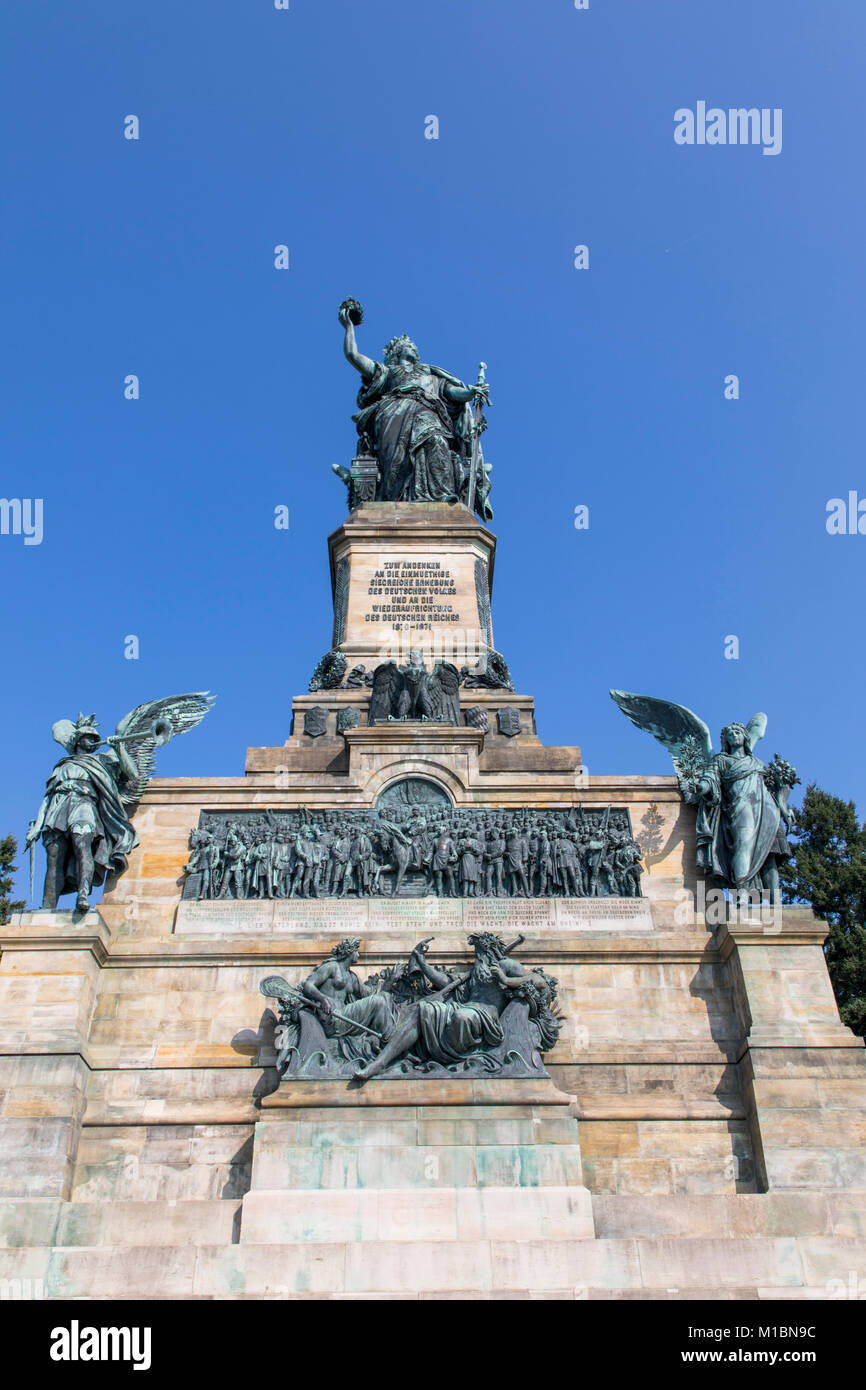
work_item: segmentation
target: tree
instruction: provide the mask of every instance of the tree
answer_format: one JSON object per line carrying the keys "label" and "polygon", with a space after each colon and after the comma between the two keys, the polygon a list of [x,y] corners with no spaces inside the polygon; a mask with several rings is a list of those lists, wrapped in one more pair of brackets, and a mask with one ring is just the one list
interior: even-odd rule
{"label": "tree", "polygon": [[9,901],[8,894],[12,887],[17,867],[14,862],[18,847],[17,842],[12,835],[8,835],[0,841],[0,925],[8,923],[11,913],[23,910],[25,906],[24,901]]}
{"label": "tree", "polygon": [[779,867],[785,902],[809,902],[818,917],[829,923],[829,933],[825,948],[828,969],[843,1022],[861,1037],[866,1033],[866,827],[859,823],[855,806],[818,788],[814,783],[807,787],[798,820],[792,860]]}

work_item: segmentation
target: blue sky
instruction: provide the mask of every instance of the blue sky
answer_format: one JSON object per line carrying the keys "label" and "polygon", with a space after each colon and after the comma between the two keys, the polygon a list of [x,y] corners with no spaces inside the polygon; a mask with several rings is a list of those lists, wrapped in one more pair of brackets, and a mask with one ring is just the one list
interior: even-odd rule
{"label": "blue sky", "polygon": [[[352,454],[355,376],[342,358],[337,306],[349,294],[366,306],[359,345],[376,357],[392,334],[410,332],[426,358],[469,380],[483,357],[493,393],[485,451],[494,466],[494,633],[521,690],[534,693],[543,741],[581,744],[591,773],[668,773],[667,754],[627,722],[606,695],[610,685],[674,699],[695,709],[714,730],[763,708],[770,715],[764,757],[778,749],[810,779],[866,808],[860,713],[864,680],[862,598],[866,537],[827,535],[827,499],[866,489],[862,409],[864,48],[866,9],[859,0],[731,0],[726,5],[597,0],[583,13],[570,0],[294,1],[282,12],[269,0],[151,0],[147,6],[7,0],[0,20],[4,335],[2,496],[44,499],[43,543],[0,535],[2,690],[0,832],[23,836],[59,750],[49,735],[53,720],[95,710],[106,734],[133,704],[173,691],[211,688],[220,698],[203,726],[161,752],[162,775],[240,775],[247,746],[284,742],[291,704],[329,644],[331,621],[326,535],[344,519],[344,491],[329,469]],[[696,103],[783,109],[783,152],[767,158],[757,146],[677,146],[673,112]],[[574,245],[589,245],[590,269],[574,270]],[[275,270],[273,247],[290,246],[290,270]],[[140,117],[140,140],[122,138],[126,115]],[[140,400],[124,400],[124,377],[140,377]],[[590,506],[589,530],[574,530],[575,505]],[[276,505],[290,507],[290,530],[273,529]],[[739,375],[740,400],[724,399],[726,374]],[[126,635],[139,636],[140,659],[124,659]],[[724,659],[726,635],[739,636],[739,660]],[[424,139],[429,114],[439,116],[439,140]]]}

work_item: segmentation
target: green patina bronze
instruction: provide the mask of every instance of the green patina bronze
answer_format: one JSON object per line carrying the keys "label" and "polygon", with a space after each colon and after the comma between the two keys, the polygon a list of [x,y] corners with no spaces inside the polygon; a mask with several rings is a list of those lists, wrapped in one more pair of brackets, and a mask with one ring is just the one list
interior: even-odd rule
{"label": "green patina bronze", "polygon": [[297,986],[276,975],[262,980],[260,990],[267,997],[278,1001],[280,1019],[275,1032],[277,1077],[302,1079],[326,1076],[353,1076],[363,1082],[375,1076],[397,1077],[439,1075],[528,1077],[546,1075],[542,1055],[555,1045],[563,1022],[557,1003],[557,981],[539,967],[529,970],[511,956],[524,940],[522,934],[507,945],[496,933],[480,932],[468,937],[475,956],[469,968],[433,966],[428,957],[430,936],[417,944],[406,961],[361,979],[352,968],[359,958],[359,938],[346,938]]}
{"label": "green patina bronze", "polygon": [[795,768],[776,754],[769,766],[754,755],[753,748],[766,732],[767,716],[759,712],[745,725],[733,722],[721,730],[722,751],[714,755],[708,726],[688,708],[664,700],[611,689],[611,697],[638,728],[650,733],[670,751],[684,799],[697,807],[697,867],[735,891],[768,893],[771,903],[779,901],[779,863],[792,854],[785,835],[794,825],[794,811],[787,805],[791,788],[799,781]]}
{"label": "green patina bronze", "polygon": [[491,400],[482,362],[476,383],[469,385],[440,368],[420,361],[419,349],[406,334],[389,340],[380,363],[359,351],[354,330],[364,319],[360,303],[350,299],[340,305],[339,318],[345,330],[344,349],[346,358],[362,377],[354,419],[361,444],[352,471],[335,464],[334,470],[347,484],[351,509],[365,500],[462,503],[488,521],[493,518],[489,503],[490,469],[481,452],[481,435],[486,427],[482,407]]}
{"label": "green patina bronze", "polygon": [[26,840],[31,852],[31,898],[33,894],[33,854],[36,841],[41,837],[46,851],[47,863],[42,908],[55,910],[59,896],[75,892],[77,911],[87,911],[92,887],[101,885],[108,874],[124,872],[129,853],[139,843],[129,818],[153,771],[156,747],[199,724],[215,698],[203,691],[148,702],[135,708],[120,721],[113,735],[107,739],[107,752],[97,752],[103,743],[94,715],[56,721],[51,730],[67,754],[57,762],[47,782],[45,796],[36,818],[30,824]]}

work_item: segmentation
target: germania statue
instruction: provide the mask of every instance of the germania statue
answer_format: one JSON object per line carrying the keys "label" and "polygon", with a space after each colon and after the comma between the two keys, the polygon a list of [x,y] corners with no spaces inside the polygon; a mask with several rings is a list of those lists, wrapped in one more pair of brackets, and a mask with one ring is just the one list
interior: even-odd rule
{"label": "germania statue", "polygon": [[42,908],[56,909],[58,897],[75,892],[77,911],[87,911],[92,887],[101,885],[108,874],[124,872],[130,851],[139,843],[128,816],[140,798],[153,771],[156,747],[199,724],[215,698],[203,692],[169,697],[138,706],[121,720],[103,752],[98,752],[103,743],[93,715],[80,714],[76,722],[64,718],[53,725],[52,735],[67,753],[54,765],[37,818],[31,822],[26,839],[31,858],[31,900],[33,895],[34,847],[40,836],[46,849],[47,864]]}
{"label": "germania statue", "polygon": [[[418,347],[406,335],[392,338],[384,350],[384,362],[375,361],[358,350],[354,328],[363,321],[361,305],[351,298],[340,305],[339,318],[345,330],[344,351],[347,359],[363,378],[357,398],[358,412],[353,416],[361,442],[360,453],[374,455],[377,466],[375,500],[463,503],[487,521],[493,519],[489,503],[490,469],[482,457],[480,437],[486,427],[482,407],[490,401],[483,362],[476,383],[469,386],[439,367],[420,362]],[[349,471],[335,464],[335,470],[353,490]]]}

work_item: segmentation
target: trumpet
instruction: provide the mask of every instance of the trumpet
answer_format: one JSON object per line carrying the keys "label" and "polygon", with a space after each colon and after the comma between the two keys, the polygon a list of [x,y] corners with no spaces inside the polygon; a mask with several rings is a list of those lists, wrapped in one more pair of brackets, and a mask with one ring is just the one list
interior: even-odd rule
{"label": "trumpet", "polygon": [[[153,721],[151,728],[151,734],[157,746],[163,746],[169,743],[174,735],[174,729],[169,719],[164,715]],[[141,729],[134,733],[123,735],[111,735],[104,741],[110,745],[128,742],[136,742],[147,736]]]}

